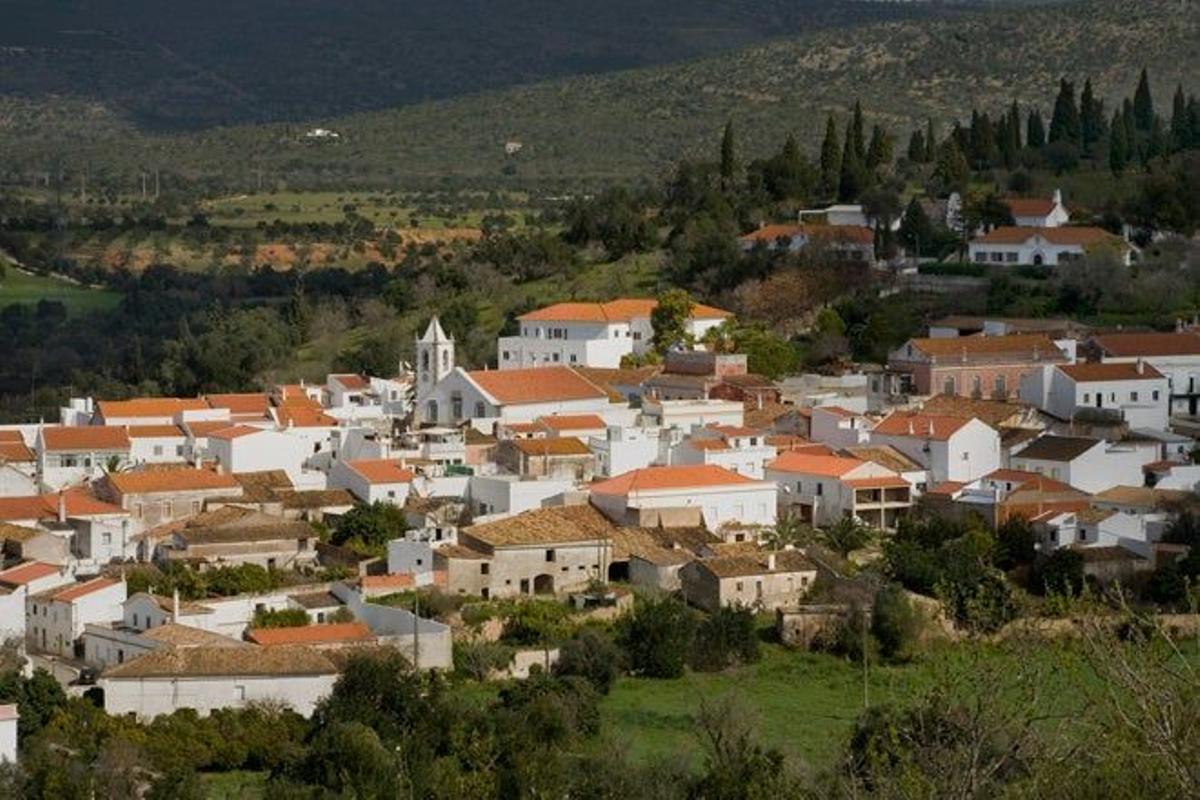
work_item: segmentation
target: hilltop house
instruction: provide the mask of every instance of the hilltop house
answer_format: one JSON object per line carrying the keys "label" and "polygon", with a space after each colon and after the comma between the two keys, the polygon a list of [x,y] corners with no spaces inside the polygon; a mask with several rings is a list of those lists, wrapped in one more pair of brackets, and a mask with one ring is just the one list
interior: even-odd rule
{"label": "hilltop house", "polygon": [[1070,214],[1063,202],[1061,190],[1056,189],[1050,197],[1030,198],[1008,197],[1003,200],[1013,217],[1016,227],[1053,228],[1067,225],[1070,221]]}
{"label": "hilltop house", "polygon": [[617,524],[639,527],[705,525],[709,530],[718,531],[725,523],[746,526],[771,526],[776,521],[776,485],[770,481],[756,480],[715,465],[661,466],[639,469],[593,484],[589,487],[591,503]]}
{"label": "hilltop house", "polygon": [[871,526],[883,530],[894,529],[898,520],[912,508],[912,486],[903,476],[877,463],[856,458],[790,451],[784,453],[767,465],[766,476],[779,486],[779,504],[782,510],[794,514],[803,522],[821,526],[829,525],[847,517],[854,517]]}
{"label": "hilltop house", "polygon": [[99,477],[106,470],[120,469],[129,463],[132,448],[129,436],[124,427],[78,426],[41,426],[38,431],[35,446],[38,458],[37,471],[40,484],[47,489],[54,490]]}
{"label": "hilltop house", "polygon": [[797,604],[815,583],[817,576],[817,567],[802,551],[784,550],[777,552],[756,552],[692,560],[679,570],[682,592],[687,601],[712,613],[723,607],[747,607],[762,612]]}
{"label": "hilltop house", "polygon": [[1012,266],[1054,266],[1080,259],[1086,255],[1099,252],[1111,252],[1127,265],[1132,263],[1133,249],[1124,239],[1098,227],[1032,227],[1002,226],[973,239],[968,246],[968,257],[972,263]]}
{"label": "hilltop house", "polygon": [[[514,336],[501,337],[498,342],[498,362],[501,370],[518,369],[558,365],[601,368],[619,368],[623,356],[641,354],[649,350],[653,336],[650,317],[658,302],[652,299],[622,298],[603,303],[587,302],[559,303],[519,316],[520,333]],[[685,324],[686,332],[697,339],[733,315],[724,310],[697,304]]]}
{"label": "hilltop house", "polygon": [[1032,371],[1023,378],[1020,388],[1020,399],[1061,420],[1069,421],[1090,416],[1110,416],[1133,427],[1164,431],[1168,423],[1169,383],[1166,377],[1151,365],[1139,360],[1135,362],[1065,364],[1043,367]]}
{"label": "hilltop house", "polygon": [[1166,377],[1169,391],[1169,414],[1195,416],[1200,412],[1200,330],[1183,330],[1170,333],[1106,333],[1092,336],[1083,347],[1090,356],[1104,363],[1145,363]]}
{"label": "hilltop house", "polygon": [[948,481],[969,482],[1001,467],[999,432],[976,418],[966,419],[915,412],[896,411],[873,428],[871,435],[871,445],[889,445],[928,470],[931,485]]}

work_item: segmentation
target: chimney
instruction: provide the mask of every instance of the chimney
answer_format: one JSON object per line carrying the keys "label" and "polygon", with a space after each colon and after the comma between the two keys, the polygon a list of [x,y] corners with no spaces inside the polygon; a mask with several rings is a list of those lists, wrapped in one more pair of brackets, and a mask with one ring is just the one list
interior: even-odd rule
{"label": "chimney", "polygon": [[67,521],[67,510],[64,490],[60,489],[58,494],[57,507],[57,519],[60,524],[65,524]]}
{"label": "chimney", "polygon": [[176,587],[173,592],[172,601],[172,622],[178,622],[180,599],[179,591]]}
{"label": "chimney", "polygon": [[761,392],[756,394],[757,405],[757,409],[761,411],[763,408],[763,397]]}
{"label": "chimney", "polygon": [[913,422],[911,418],[908,421],[908,435],[912,436],[915,432]]}
{"label": "chimney", "polygon": [[1053,200],[1056,205],[1062,205],[1062,194],[1061,189],[1056,188],[1053,194]]}
{"label": "chimney", "polygon": [[772,552],[768,554],[767,561],[767,567],[768,571],[775,571],[776,567],[776,554]]}
{"label": "chimney", "polygon": [[1144,363],[1143,359],[1139,357],[1136,362],[1136,370],[1139,375],[1144,374]]}

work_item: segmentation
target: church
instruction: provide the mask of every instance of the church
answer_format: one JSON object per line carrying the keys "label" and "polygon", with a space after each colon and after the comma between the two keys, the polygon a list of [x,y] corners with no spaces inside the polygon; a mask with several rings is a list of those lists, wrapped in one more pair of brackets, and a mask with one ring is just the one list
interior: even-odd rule
{"label": "church", "polygon": [[415,418],[416,424],[456,426],[469,421],[479,430],[491,433],[496,423],[531,422],[540,417],[561,414],[599,413],[609,410],[610,400],[607,392],[570,367],[548,366],[537,368],[497,370],[464,370],[455,364],[455,340],[448,336],[435,315],[424,333],[416,341],[417,386]]}

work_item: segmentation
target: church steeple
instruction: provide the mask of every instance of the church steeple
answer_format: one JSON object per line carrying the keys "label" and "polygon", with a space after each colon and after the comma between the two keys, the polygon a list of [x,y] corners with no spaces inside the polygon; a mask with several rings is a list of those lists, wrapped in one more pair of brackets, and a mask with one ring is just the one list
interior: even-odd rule
{"label": "church steeple", "polygon": [[443,329],[436,314],[431,320],[424,334],[416,340],[417,376],[417,391],[419,396],[429,392],[439,382],[449,375],[455,369],[455,344],[453,338],[448,336]]}

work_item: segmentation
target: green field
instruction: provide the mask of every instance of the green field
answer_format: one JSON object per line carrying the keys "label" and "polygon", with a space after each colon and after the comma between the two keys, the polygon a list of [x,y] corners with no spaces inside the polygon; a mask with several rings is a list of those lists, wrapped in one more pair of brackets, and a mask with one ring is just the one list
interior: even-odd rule
{"label": "green field", "polygon": [[63,302],[70,313],[77,314],[114,309],[120,301],[120,294],[112,291],[90,288],[52,277],[39,276],[21,272],[11,267],[6,267],[0,280],[0,307],[15,303],[34,304],[41,300],[53,300]]}

